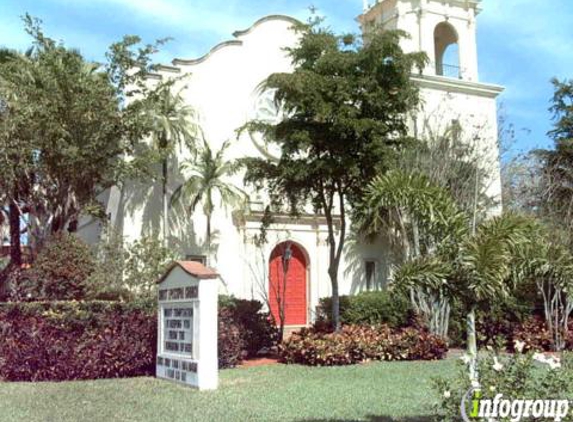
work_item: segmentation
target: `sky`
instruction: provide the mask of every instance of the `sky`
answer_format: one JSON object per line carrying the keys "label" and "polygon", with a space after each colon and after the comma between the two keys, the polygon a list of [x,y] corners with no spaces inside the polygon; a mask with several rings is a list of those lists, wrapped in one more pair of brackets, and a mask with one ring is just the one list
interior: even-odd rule
{"label": "sky", "polygon": [[[327,18],[326,23],[337,32],[359,32],[354,18],[362,11],[362,0],[64,0],[0,0],[0,46],[24,50],[31,42],[24,32],[20,17],[27,12],[43,20],[46,34],[80,50],[89,60],[102,60],[109,45],[128,33],[138,35],[148,42],[165,37],[174,38],[164,48],[159,58],[166,64],[174,58],[193,58],[201,56],[217,43],[232,38],[233,31],[248,28],[259,18],[271,14],[287,14],[303,20],[309,16],[309,7],[314,6]],[[553,91],[550,81],[552,77],[573,78],[573,0],[482,0],[483,11],[478,18],[478,56],[480,72],[480,81],[505,86],[500,102],[505,118],[516,130],[516,141],[512,146],[512,153],[524,152],[536,147],[550,147],[552,143],[547,134],[552,124],[552,115],[548,110]]]}

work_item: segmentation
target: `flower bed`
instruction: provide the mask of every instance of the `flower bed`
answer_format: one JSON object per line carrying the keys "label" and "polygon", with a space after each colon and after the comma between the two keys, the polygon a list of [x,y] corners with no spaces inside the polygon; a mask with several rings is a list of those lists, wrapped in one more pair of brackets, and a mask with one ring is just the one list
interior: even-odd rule
{"label": "flower bed", "polygon": [[444,340],[421,329],[411,328],[396,330],[384,325],[378,326],[344,326],[339,333],[329,333],[308,329],[293,334],[280,348],[280,355],[283,362],[315,366],[328,366],[349,365],[371,360],[389,361],[402,360],[435,360],[444,358],[448,350],[447,344]]}

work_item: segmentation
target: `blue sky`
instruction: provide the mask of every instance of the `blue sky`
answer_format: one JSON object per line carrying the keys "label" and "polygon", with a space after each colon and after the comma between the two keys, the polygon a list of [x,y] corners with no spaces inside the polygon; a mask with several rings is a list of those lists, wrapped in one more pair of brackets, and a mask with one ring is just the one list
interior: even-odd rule
{"label": "blue sky", "polygon": [[[358,31],[354,18],[361,12],[362,0],[67,0],[0,0],[0,45],[21,49],[29,45],[29,40],[23,31],[20,16],[27,12],[43,20],[46,33],[54,38],[64,40],[67,45],[79,48],[88,59],[101,60],[108,46],[126,34],[136,34],[148,41],[168,36],[175,38],[165,48],[160,58],[167,63],[174,57],[191,58],[202,55],[216,43],[230,38],[233,31],[249,27],[256,19],[269,14],[288,14],[304,20],[308,15],[308,7],[312,4],[326,17],[329,25],[337,31]],[[573,78],[573,0],[483,0],[483,11],[478,20],[478,41],[481,81],[503,85],[507,88],[501,99],[508,119],[517,128],[517,142],[513,147],[514,152],[552,145],[545,133],[551,128],[551,114],[547,111],[552,93],[550,77]]]}

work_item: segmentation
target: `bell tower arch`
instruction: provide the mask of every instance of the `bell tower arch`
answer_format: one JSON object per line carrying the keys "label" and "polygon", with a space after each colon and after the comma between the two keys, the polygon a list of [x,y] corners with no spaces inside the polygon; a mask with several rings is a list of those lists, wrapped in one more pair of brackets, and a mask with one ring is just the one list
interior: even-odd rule
{"label": "bell tower arch", "polygon": [[479,5],[481,0],[364,0],[364,13],[357,18],[364,33],[375,26],[390,30],[398,29],[410,34],[410,38],[402,41],[402,48],[407,52],[422,51],[426,53],[430,61],[423,74],[459,79],[478,83],[478,68],[476,30],[476,18],[480,11]]}

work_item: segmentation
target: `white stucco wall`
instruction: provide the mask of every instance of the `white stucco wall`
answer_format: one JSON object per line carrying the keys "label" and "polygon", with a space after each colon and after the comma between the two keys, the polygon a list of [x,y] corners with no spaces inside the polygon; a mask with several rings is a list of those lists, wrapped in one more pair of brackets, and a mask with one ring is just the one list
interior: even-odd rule
{"label": "white stucco wall", "polygon": [[[196,60],[174,59],[174,67],[166,67],[160,72],[163,77],[188,75],[177,89],[184,87],[183,96],[197,111],[200,124],[212,148],[217,151],[225,140],[234,139],[227,159],[261,155],[247,133],[236,140],[236,130],[249,120],[264,115],[257,87],[270,73],[291,71],[290,62],[283,48],[294,45],[298,39],[292,30],[293,19],[275,16],[262,19],[247,31],[237,32],[233,41],[216,46],[206,57]],[[267,287],[268,260],[274,247],[282,241],[294,241],[305,250],[308,258],[308,312],[311,319],[319,298],[331,295],[331,288],[328,273],[327,229],[319,220],[309,217],[297,222],[291,220],[277,223],[268,230],[268,242],[262,249],[254,246],[253,237],[260,233],[260,221],[253,217],[244,220],[217,206],[212,218],[213,242],[217,247],[210,264],[216,268],[222,279],[220,291],[240,297],[261,299],[261,290]],[[444,123],[458,120],[465,128],[474,128],[484,149],[497,157],[496,96],[502,91],[499,87],[477,83],[477,61],[474,70],[465,80],[450,79],[429,74],[414,76],[421,89],[422,109],[417,117],[418,125],[426,118],[438,127]],[[160,186],[134,182],[122,190],[113,189],[108,196],[108,210],[114,223],[129,240],[135,240],[153,228],[159,229],[161,213]],[[382,239],[374,244],[349,244],[340,267],[340,294],[353,294],[365,289],[364,260],[376,260],[378,285],[383,285],[387,280],[391,265],[387,244]],[[180,208],[171,210],[171,232],[170,245],[185,255],[206,255],[204,248],[206,219],[200,207],[192,216]],[[410,31],[420,30],[416,16],[403,9],[407,1],[385,0],[384,5],[389,20],[396,19],[393,25]],[[468,67],[473,67],[475,36],[468,35],[462,50]],[[170,189],[174,190],[183,180],[177,169],[183,156],[179,155],[170,164],[172,171]],[[491,196],[500,195],[499,167],[497,163],[491,171]],[[432,39],[434,22],[439,16],[433,11],[421,28],[430,28],[421,43]],[[92,241],[96,241],[94,224],[86,224],[84,232]],[[232,182],[243,188],[242,175],[237,175]],[[416,41],[407,41],[405,48],[416,49]],[[474,136],[474,130],[467,130],[468,136]],[[250,199],[255,201],[259,199],[253,194]]]}

